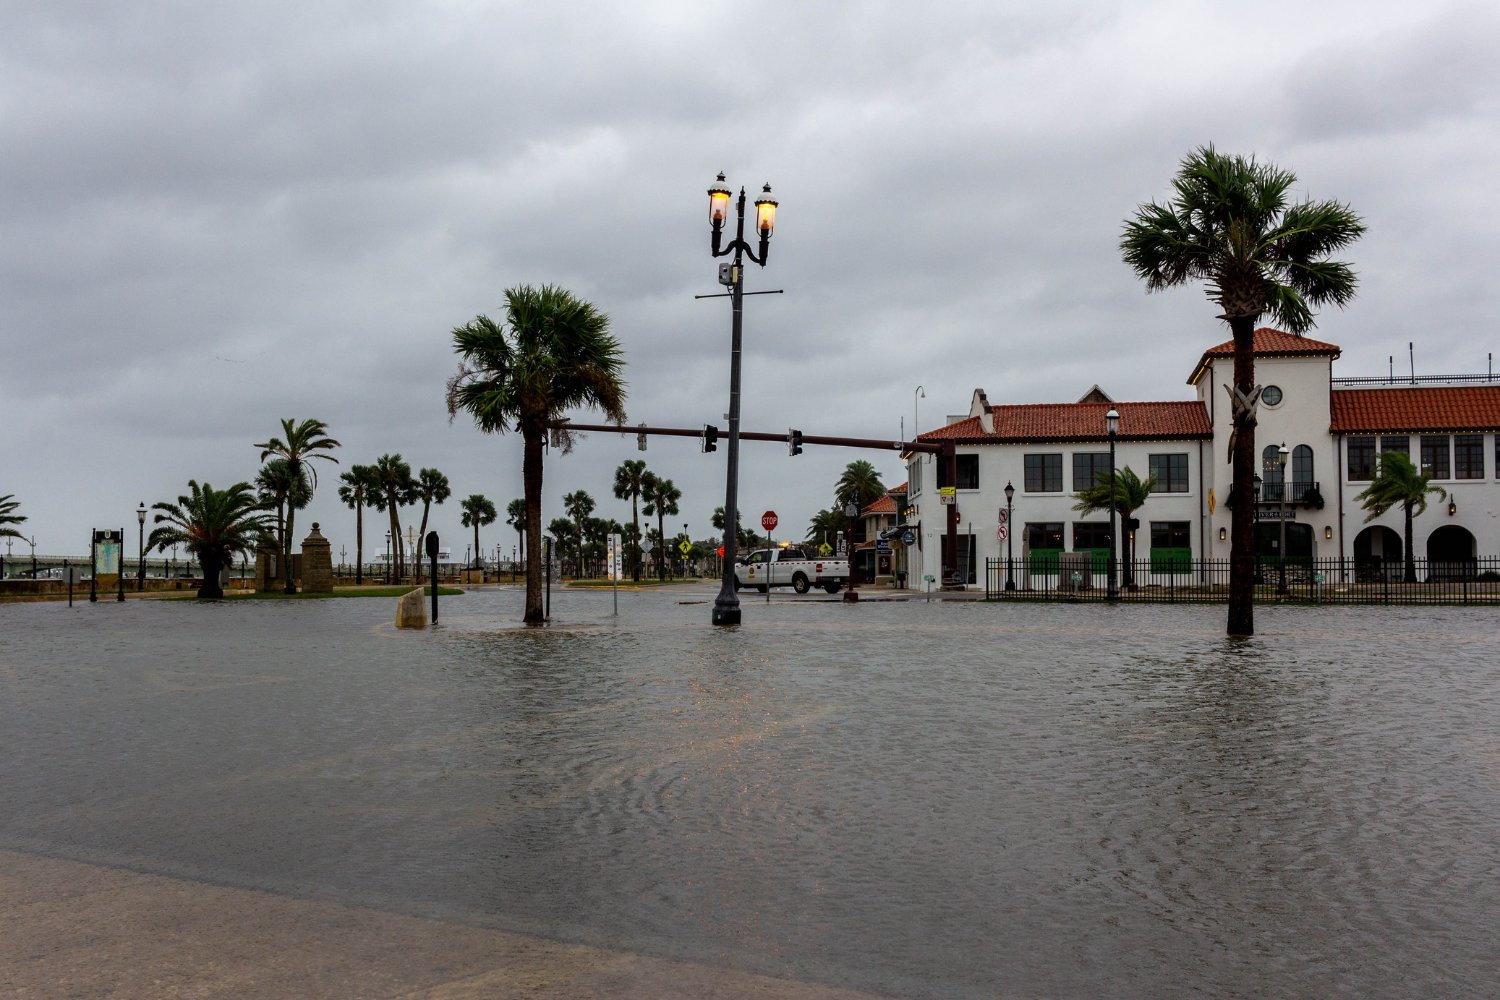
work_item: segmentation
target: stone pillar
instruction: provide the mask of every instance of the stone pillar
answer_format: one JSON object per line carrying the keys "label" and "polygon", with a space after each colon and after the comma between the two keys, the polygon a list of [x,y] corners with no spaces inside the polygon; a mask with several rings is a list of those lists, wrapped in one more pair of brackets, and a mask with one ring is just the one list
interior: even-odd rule
{"label": "stone pillar", "polygon": [[424,588],[416,588],[403,595],[398,601],[395,625],[399,628],[424,628],[428,625],[426,594]]}
{"label": "stone pillar", "polygon": [[319,523],[313,522],[311,533],[302,541],[301,564],[301,591],[307,593],[331,593],[333,589],[333,569],[331,559],[331,543],[319,533]]}
{"label": "stone pillar", "polygon": [[281,576],[279,564],[279,555],[274,539],[268,539],[266,543],[260,546],[256,551],[254,585],[255,591],[262,594],[271,592],[281,587]]}

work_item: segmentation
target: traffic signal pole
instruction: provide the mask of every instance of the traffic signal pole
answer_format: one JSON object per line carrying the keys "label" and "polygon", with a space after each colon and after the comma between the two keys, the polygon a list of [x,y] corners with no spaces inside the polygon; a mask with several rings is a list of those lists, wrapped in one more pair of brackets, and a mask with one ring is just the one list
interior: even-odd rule
{"label": "traffic signal pole", "polygon": [[[801,434],[800,441],[805,444],[912,453],[931,454],[947,466],[949,482],[957,482],[956,449],[953,441],[936,441],[872,439],[806,434]],[[704,438],[705,428],[677,428],[615,425],[579,424],[564,420],[549,425],[575,431]],[[946,551],[940,560],[944,585],[959,581],[957,532],[958,524],[958,510],[956,505],[946,505],[945,525]],[[742,440],[790,443],[791,433],[770,433],[739,430],[730,441]],[[726,511],[726,525],[733,525]]]}

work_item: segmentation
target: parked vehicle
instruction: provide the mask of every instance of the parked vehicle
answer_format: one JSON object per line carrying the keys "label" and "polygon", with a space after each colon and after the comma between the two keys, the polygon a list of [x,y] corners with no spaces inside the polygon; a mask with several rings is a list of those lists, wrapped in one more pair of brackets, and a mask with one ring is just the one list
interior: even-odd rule
{"label": "parked vehicle", "polygon": [[805,594],[815,585],[830,594],[836,593],[848,582],[850,570],[847,559],[811,557],[799,547],[787,547],[754,550],[738,561],[735,567],[736,587],[753,587],[764,594],[771,587],[791,587],[799,594]]}

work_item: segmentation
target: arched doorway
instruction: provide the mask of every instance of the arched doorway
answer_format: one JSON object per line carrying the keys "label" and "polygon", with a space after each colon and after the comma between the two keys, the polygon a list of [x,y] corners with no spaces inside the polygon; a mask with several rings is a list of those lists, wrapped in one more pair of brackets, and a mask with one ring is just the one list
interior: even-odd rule
{"label": "arched doorway", "polygon": [[1355,538],[1353,546],[1356,580],[1376,580],[1384,578],[1400,579],[1403,556],[1403,542],[1399,533],[1387,526],[1375,525],[1362,529]]}
{"label": "arched doorway", "polygon": [[1476,541],[1471,532],[1461,526],[1449,524],[1437,529],[1428,536],[1427,544],[1428,580],[1446,580],[1472,578],[1476,570]]}

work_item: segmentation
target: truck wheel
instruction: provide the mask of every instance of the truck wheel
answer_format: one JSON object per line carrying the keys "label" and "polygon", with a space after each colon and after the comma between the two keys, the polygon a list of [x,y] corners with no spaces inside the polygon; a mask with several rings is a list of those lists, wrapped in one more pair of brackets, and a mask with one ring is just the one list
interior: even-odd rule
{"label": "truck wheel", "polygon": [[755,589],[760,593],[767,593],[770,585],[757,585]]}
{"label": "truck wheel", "polygon": [[801,572],[795,574],[792,582],[794,591],[798,594],[806,594],[810,588],[810,584],[808,578]]}
{"label": "truck wheel", "polygon": [[829,594],[837,594],[841,588],[837,582],[832,582],[824,585],[825,591]]}

